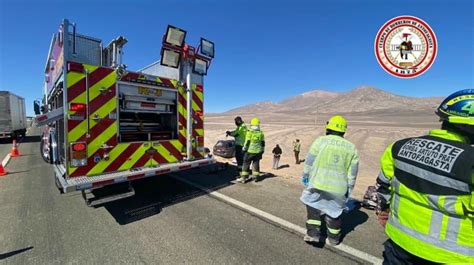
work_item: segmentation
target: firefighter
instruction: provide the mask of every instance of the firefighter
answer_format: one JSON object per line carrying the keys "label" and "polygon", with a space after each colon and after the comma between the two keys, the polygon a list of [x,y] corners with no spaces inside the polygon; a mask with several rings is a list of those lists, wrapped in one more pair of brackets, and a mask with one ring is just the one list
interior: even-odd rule
{"label": "firefighter", "polygon": [[301,149],[301,144],[299,139],[295,139],[297,140],[293,142],[293,149],[295,157],[295,162],[296,164],[300,164],[299,154]]}
{"label": "firefighter", "polygon": [[341,116],[333,116],[328,121],[326,127],[326,135],[318,138],[313,142],[306,157],[303,174],[301,179],[305,188],[300,199],[306,206],[307,210],[307,221],[306,223],[307,233],[304,237],[305,242],[316,243],[320,241],[322,221],[324,216],[328,232],[327,243],[330,245],[338,245],[341,240],[341,232],[342,220],[341,215],[345,207],[345,204],[351,193],[355,183],[358,170],[359,158],[356,146],[343,137],[347,129],[347,121]]}
{"label": "firefighter", "polygon": [[243,151],[242,151],[247,131],[247,128],[244,122],[240,116],[236,116],[234,120],[237,127],[235,130],[226,132],[226,136],[231,136],[235,138],[235,156],[239,173],[241,172],[243,163]]}
{"label": "firefighter", "polygon": [[[250,128],[247,132],[246,137],[244,142],[243,151],[245,152],[243,166],[240,178],[236,180],[243,183],[250,179],[257,181],[260,174],[260,161],[264,152],[265,144],[263,131],[260,128],[260,122],[258,118],[253,118],[250,124]],[[252,175],[250,175],[250,164],[252,164]]]}
{"label": "firefighter", "polygon": [[381,157],[381,172],[377,178],[379,198],[376,213],[389,238],[384,244],[384,264],[422,264],[445,263],[474,264],[474,170],[474,149],[471,145],[474,139],[474,89],[458,91],[445,99],[437,109],[436,113],[442,122],[441,129],[431,130],[428,135],[400,140],[389,146]]}

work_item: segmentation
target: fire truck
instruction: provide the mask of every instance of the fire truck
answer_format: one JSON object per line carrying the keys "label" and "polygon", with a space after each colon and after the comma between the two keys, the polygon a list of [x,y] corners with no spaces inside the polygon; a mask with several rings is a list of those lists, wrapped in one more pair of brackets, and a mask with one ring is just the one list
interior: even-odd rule
{"label": "fire truck", "polygon": [[[126,65],[122,63],[123,49],[128,40],[124,36],[119,36],[106,45],[99,39],[77,33],[75,24],[65,19],[60,26],[59,31],[52,36],[45,69],[45,79],[42,100],[35,101],[36,125],[42,127],[41,152],[43,159],[54,167],[56,185],[61,192],[81,191],[87,201],[87,191],[119,183],[129,183],[134,180],[215,164],[215,160],[204,145],[203,113],[204,91],[203,81],[214,55],[214,43],[202,37],[197,48],[185,43],[186,31],[176,27],[169,25],[163,38],[160,60],[137,71],[129,71]],[[129,185],[128,195],[134,195],[133,187]]]}

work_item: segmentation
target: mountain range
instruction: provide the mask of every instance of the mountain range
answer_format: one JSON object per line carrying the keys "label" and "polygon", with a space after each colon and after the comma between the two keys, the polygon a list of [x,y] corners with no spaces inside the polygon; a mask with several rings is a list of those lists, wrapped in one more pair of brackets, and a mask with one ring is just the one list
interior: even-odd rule
{"label": "mountain range", "polygon": [[441,97],[429,97],[421,98],[396,95],[374,87],[368,86],[361,86],[348,92],[342,93],[319,90],[314,90],[290,97],[278,102],[259,102],[232,109],[224,113],[227,114],[273,113],[304,113],[308,114],[325,113],[360,113],[385,110],[390,111],[399,111],[405,113],[413,111],[433,111],[439,105],[443,98]]}

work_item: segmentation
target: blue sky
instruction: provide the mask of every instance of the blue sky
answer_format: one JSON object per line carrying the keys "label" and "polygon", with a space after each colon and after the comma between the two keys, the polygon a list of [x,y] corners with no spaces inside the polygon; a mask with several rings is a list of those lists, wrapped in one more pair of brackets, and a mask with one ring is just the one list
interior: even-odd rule
{"label": "blue sky", "polygon": [[[0,90],[9,90],[27,98],[27,112],[32,115],[32,101],[41,96],[44,66],[51,36],[57,29],[62,19],[66,18],[77,23],[79,33],[99,38],[106,43],[118,35],[124,35],[130,41],[125,47],[124,63],[128,65],[130,70],[136,70],[158,59],[162,35],[168,23],[188,30],[187,41],[191,44],[196,44],[201,36],[214,41],[216,45],[216,55],[205,82],[206,112],[217,112],[259,101],[276,101],[313,89],[321,89],[345,92],[361,85],[372,85],[397,94],[412,96],[443,96],[462,88],[473,88],[473,38],[474,18],[472,1],[256,1],[189,1],[123,1],[59,1],[42,1],[0,0]],[[388,19],[401,15],[418,16],[430,24],[437,36],[439,47],[437,59],[431,68],[423,75],[413,79],[399,79],[388,74],[379,66],[374,56],[373,43],[378,30]]]}

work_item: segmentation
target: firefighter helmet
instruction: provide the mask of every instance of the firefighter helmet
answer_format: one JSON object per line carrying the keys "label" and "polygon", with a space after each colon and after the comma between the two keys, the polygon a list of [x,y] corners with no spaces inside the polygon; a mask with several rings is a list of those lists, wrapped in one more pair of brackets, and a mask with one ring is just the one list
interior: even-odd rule
{"label": "firefighter helmet", "polygon": [[338,132],[345,133],[347,130],[347,123],[345,118],[339,115],[337,115],[330,118],[326,125],[326,129]]}
{"label": "firefighter helmet", "polygon": [[466,90],[461,90],[452,94],[443,100],[443,101],[437,109],[435,113],[444,121],[448,121],[449,123],[456,124],[474,125],[474,89],[464,89]]}
{"label": "firefighter helmet", "polygon": [[255,117],[255,118],[252,119],[250,125],[253,126],[258,126],[260,125],[260,121],[259,119]]}

